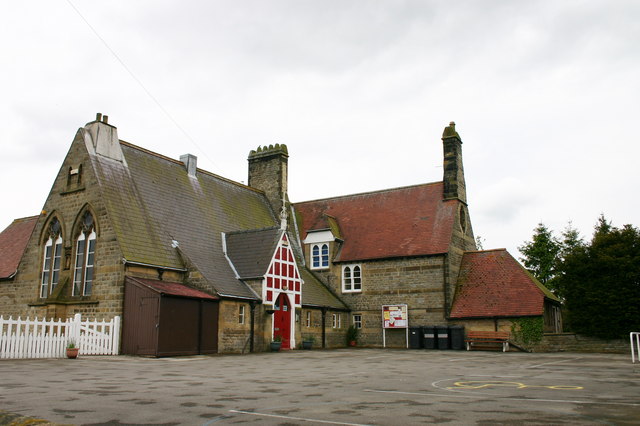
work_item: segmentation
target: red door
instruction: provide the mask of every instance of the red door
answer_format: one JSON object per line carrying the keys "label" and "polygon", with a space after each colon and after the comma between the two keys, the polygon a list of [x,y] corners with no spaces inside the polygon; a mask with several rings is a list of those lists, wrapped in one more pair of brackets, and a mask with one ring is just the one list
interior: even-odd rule
{"label": "red door", "polygon": [[281,338],[281,349],[290,349],[291,313],[291,309],[287,294],[281,293],[277,299],[274,308],[274,338],[279,335]]}

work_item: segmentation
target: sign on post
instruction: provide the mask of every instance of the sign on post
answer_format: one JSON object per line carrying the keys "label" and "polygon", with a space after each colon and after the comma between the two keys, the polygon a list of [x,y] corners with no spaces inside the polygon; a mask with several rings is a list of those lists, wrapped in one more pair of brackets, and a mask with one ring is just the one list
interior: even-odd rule
{"label": "sign on post", "polygon": [[383,333],[383,347],[386,347],[386,329],[399,329],[403,328],[406,329],[406,340],[407,348],[409,347],[408,330],[408,305],[404,304],[400,304],[396,305],[382,305]]}

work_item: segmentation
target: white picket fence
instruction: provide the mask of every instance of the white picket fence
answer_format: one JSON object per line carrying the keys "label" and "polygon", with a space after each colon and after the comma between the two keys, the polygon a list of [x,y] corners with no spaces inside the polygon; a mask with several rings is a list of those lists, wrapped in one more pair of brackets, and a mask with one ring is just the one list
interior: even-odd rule
{"label": "white picket fence", "polygon": [[26,320],[0,317],[0,358],[62,358],[66,356],[66,347],[72,341],[79,350],[79,355],[117,355],[119,351],[120,323],[120,317],[116,316],[110,321],[82,320],[81,315],[77,314],[72,318],[65,320],[42,319]]}

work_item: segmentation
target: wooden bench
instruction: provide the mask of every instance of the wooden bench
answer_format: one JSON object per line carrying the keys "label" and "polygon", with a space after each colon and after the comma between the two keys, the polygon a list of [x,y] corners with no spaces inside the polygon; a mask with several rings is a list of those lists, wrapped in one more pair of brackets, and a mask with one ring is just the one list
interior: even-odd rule
{"label": "wooden bench", "polygon": [[473,345],[480,345],[497,343],[502,344],[503,353],[509,350],[509,340],[510,334],[509,332],[491,331],[467,331],[467,338],[465,339],[466,345],[466,349],[470,350]]}

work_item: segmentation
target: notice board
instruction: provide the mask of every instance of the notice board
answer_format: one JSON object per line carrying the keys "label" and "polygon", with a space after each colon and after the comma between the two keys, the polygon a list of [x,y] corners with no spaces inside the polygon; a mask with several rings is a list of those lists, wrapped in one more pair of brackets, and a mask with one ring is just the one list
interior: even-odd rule
{"label": "notice board", "polygon": [[399,304],[395,305],[382,305],[383,347],[386,347],[386,329],[406,329],[406,337],[407,349],[409,344],[408,335],[408,306],[405,304]]}

